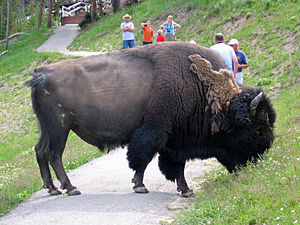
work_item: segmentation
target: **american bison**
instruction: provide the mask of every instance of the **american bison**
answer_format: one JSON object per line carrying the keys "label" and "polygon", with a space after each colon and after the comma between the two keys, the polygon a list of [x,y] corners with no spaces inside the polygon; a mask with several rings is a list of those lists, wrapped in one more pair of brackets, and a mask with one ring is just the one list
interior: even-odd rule
{"label": "american bison", "polygon": [[276,114],[269,99],[260,87],[238,87],[232,78],[232,74],[225,70],[226,66],[220,57],[209,49],[195,44],[167,42],[114,52],[102,55],[64,61],[39,67],[32,72],[33,79],[27,82],[32,88],[32,105],[41,126],[41,138],[35,147],[36,155],[44,185],[52,196],[62,193],[54,186],[49,169],[49,162],[53,168],[61,184],[61,188],[66,190],[69,195],[81,194],[69,181],[62,164],[62,156],[69,131],[72,130],[82,139],[102,150],[106,147],[124,146],[128,144],[127,158],[130,166],[135,172],[133,181],[135,193],[148,193],[143,181],[144,171],[156,153],[159,153],[159,168],[168,180],[177,182],[177,189],[185,197],[193,194],[186,183],[184,175],[185,161],[195,158],[205,159],[214,157],[232,173],[236,168],[245,165],[248,160],[255,160],[269,148],[274,138],[273,131]]}

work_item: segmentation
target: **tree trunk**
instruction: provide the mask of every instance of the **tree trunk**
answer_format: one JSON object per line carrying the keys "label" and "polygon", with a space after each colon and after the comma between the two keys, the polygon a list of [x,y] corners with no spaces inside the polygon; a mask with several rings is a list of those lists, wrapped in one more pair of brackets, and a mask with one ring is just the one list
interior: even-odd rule
{"label": "tree trunk", "polygon": [[118,10],[119,12],[121,8],[120,7],[120,0],[112,0],[113,2],[113,11],[115,14]]}
{"label": "tree trunk", "polygon": [[8,50],[9,40],[9,30],[10,14],[10,0],[7,0],[7,18],[6,33],[6,50]]}
{"label": "tree trunk", "polygon": [[52,5],[53,1],[51,0],[49,0],[48,15],[48,22],[47,27],[50,28],[52,27],[52,13],[53,3]]}
{"label": "tree trunk", "polygon": [[44,0],[41,0],[40,5],[39,19],[38,22],[38,29],[41,29],[43,16],[44,6]]}
{"label": "tree trunk", "polygon": [[22,29],[22,20],[24,16],[24,10],[25,0],[20,0],[19,6],[18,9],[18,21]]}
{"label": "tree trunk", "polygon": [[34,1],[35,0],[30,0],[30,12],[32,16],[34,13],[34,3],[33,5]]}
{"label": "tree trunk", "polygon": [[96,13],[96,0],[91,0],[91,21],[93,21],[95,17]]}
{"label": "tree trunk", "polygon": [[0,21],[1,19],[0,24],[0,37],[2,34],[3,21],[4,17],[4,2],[2,2],[1,5],[1,14]]}
{"label": "tree trunk", "polygon": [[99,8],[99,15],[102,16],[104,15],[103,10],[103,2],[104,1],[100,0],[98,4]]}

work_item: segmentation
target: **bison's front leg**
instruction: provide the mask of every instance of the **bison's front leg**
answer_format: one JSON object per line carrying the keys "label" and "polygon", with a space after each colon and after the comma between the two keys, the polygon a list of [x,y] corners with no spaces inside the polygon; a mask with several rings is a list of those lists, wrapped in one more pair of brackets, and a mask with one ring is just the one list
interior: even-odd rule
{"label": "bison's front leg", "polygon": [[181,193],[183,197],[190,197],[194,196],[193,190],[189,188],[185,179],[184,173],[185,163],[183,164],[179,164],[179,171],[178,175],[176,179],[177,185],[177,191]]}
{"label": "bison's front leg", "polygon": [[161,152],[161,154],[159,158],[159,167],[162,173],[165,175],[166,179],[177,182],[177,191],[181,193],[183,197],[190,197],[194,195],[193,191],[189,188],[185,179],[184,174],[185,162],[177,162],[173,161],[169,155],[163,152]]}
{"label": "bison's front leg", "polygon": [[163,147],[167,139],[167,135],[156,132],[152,129],[145,125],[144,125],[136,130],[128,147],[127,158],[129,162],[129,167],[136,171],[132,181],[135,185],[134,184],[133,190],[137,193],[148,193],[148,191],[143,183],[144,172],[147,166],[151,161],[161,145]]}
{"label": "bison's front leg", "polygon": [[145,168],[141,168],[143,169],[137,169],[134,176],[132,180],[133,181],[131,182],[135,184],[133,188],[133,190],[137,193],[147,193],[149,192],[143,183],[143,180]]}

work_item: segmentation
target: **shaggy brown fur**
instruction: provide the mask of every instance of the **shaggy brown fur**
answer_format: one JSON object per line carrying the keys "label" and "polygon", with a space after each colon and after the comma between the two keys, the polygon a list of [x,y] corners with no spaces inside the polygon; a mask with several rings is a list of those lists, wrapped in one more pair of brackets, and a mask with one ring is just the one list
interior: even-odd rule
{"label": "shaggy brown fur", "polygon": [[188,57],[192,63],[190,69],[205,85],[209,86],[208,91],[205,96],[210,107],[212,115],[212,121],[211,130],[212,134],[219,132],[219,127],[221,118],[218,118],[218,114],[222,111],[222,108],[226,108],[229,106],[230,102],[237,94],[241,93],[241,89],[238,86],[233,77],[232,72],[226,69],[220,69],[218,72],[213,70],[210,62],[200,56],[201,55],[194,54]]}

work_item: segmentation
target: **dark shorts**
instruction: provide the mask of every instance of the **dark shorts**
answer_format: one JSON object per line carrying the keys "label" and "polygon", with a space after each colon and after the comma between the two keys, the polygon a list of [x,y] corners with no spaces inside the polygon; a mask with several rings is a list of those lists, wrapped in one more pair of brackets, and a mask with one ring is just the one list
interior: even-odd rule
{"label": "dark shorts", "polygon": [[153,44],[153,42],[143,42],[143,45]]}
{"label": "dark shorts", "polygon": [[127,47],[131,48],[135,47],[135,41],[133,40],[123,40],[123,50],[125,48],[129,48]]}

